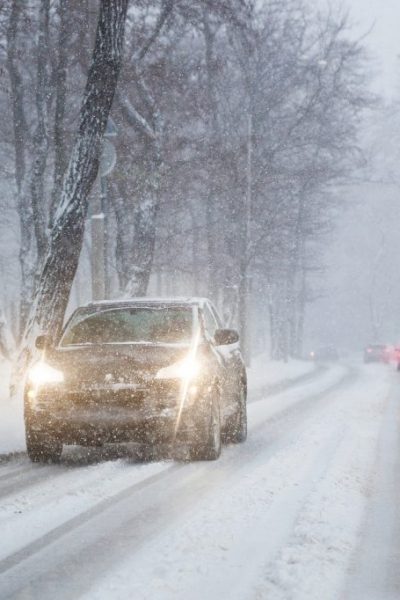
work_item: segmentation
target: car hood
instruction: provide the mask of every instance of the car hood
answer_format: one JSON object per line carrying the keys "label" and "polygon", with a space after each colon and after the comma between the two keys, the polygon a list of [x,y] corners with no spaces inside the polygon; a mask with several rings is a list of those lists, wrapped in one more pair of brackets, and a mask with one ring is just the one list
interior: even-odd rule
{"label": "car hood", "polygon": [[186,356],[190,345],[108,344],[104,345],[75,346],[54,349],[46,358],[46,362],[64,372],[65,383],[94,383],[99,384],[110,383],[128,383],[143,384],[154,378],[160,369],[170,365]]}

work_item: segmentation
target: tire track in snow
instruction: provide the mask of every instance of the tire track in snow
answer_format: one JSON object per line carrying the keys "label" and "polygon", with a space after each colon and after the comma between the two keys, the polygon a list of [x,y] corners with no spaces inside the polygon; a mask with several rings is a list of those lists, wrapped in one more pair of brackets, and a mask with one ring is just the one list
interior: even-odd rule
{"label": "tire track in snow", "polygon": [[[338,392],[355,382],[359,375],[358,370],[353,367],[348,367],[340,379],[331,383],[326,387],[317,392],[312,392],[299,399],[291,401],[288,405],[263,418],[255,427],[255,429],[264,427],[266,422],[277,425],[284,420],[290,415],[296,415],[296,413],[302,413],[309,408],[313,408],[314,404],[327,396]],[[249,403],[255,405],[267,402],[271,398],[260,398]],[[249,408],[252,410],[253,406]]]}
{"label": "tire track in snow", "polygon": [[[0,482],[0,500],[8,496],[19,493],[30,487],[49,480],[53,480],[58,478],[67,472],[67,468],[63,469],[58,468],[56,471],[52,466],[39,465],[32,466],[17,473],[3,476],[5,479],[5,483]],[[20,475],[24,475],[27,473],[26,477],[19,481],[8,481],[17,479]]]}
{"label": "tire track in snow", "polygon": [[22,474],[31,470],[32,470],[32,466],[33,465],[30,464],[23,466],[17,466],[9,470],[8,469],[4,469],[5,472],[3,474],[3,468],[0,467],[0,482],[8,479],[12,479]]}
{"label": "tire track in snow", "polygon": [[39,538],[33,541],[21,549],[0,561],[0,576],[5,572],[53,543],[91,519],[98,516],[112,506],[116,506],[120,502],[130,497],[133,493],[146,488],[164,479],[169,476],[171,471],[176,471],[184,467],[176,464],[168,467],[160,473],[155,474],[148,477],[143,480],[123,489],[122,491],[115,495],[102,501],[51,530],[47,533]]}
{"label": "tire track in snow", "polygon": [[[306,404],[309,408],[313,408],[315,402],[338,389],[354,376],[354,371],[346,374],[338,381],[314,395],[307,395],[305,399],[298,400],[272,416],[268,415],[268,417],[264,418],[253,427],[250,433],[259,431],[264,428],[267,423],[275,428],[293,414],[302,413],[306,410]],[[46,469],[46,472],[38,473],[44,480],[48,475],[50,469],[52,475],[64,475],[71,472],[69,467],[60,471],[53,470],[58,469],[59,465],[51,467],[35,466],[39,469]],[[135,490],[136,484],[126,489],[131,493]],[[117,502],[119,498],[114,496],[109,502]],[[86,512],[87,518],[91,518],[91,509]],[[28,483],[29,486],[40,482],[36,480]],[[105,509],[108,505],[108,499],[104,504]],[[121,491],[121,497],[123,497],[125,490]],[[240,446],[245,452],[246,446]],[[22,485],[15,491],[21,491]],[[99,506],[99,513],[103,509]],[[297,428],[302,426],[297,424]],[[170,472],[171,467],[167,468]],[[280,441],[283,442],[282,438]]]}
{"label": "tire track in snow", "polygon": [[[216,519],[209,539],[197,540],[195,536],[203,529],[203,524],[200,520],[194,532],[189,525],[189,531],[181,530],[182,525],[178,527],[177,540],[190,539],[187,551],[190,552],[190,543],[199,549],[200,556],[196,556],[196,564],[208,575],[196,579],[199,574],[196,568],[191,575],[192,579],[180,595],[169,579],[168,583],[173,585],[168,593],[163,582],[160,588],[146,589],[146,593],[135,588],[128,589],[118,597],[139,599],[160,597],[167,599],[188,598],[200,600],[207,597],[212,598],[230,597],[242,580],[242,572],[238,565],[244,556],[257,558],[258,550],[267,547],[272,554],[291,534],[293,525],[315,483],[329,468],[340,446],[343,435],[342,430],[322,440],[317,453],[309,448],[309,455],[305,465],[300,457],[302,444],[297,444],[300,453],[291,447],[296,437],[296,431],[303,428],[298,424],[288,430],[283,440],[281,435],[270,446],[266,446],[260,456],[257,440],[253,440],[253,458],[247,450],[245,463],[239,469],[235,461],[231,466],[235,473],[231,473],[234,486],[230,488],[230,482],[226,476],[218,485],[226,488],[224,496],[229,504],[231,497],[237,502],[237,491],[238,483],[244,511],[248,511],[247,477],[256,473],[255,479],[261,475],[272,459],[276,458],[279,475],[281,470],[279,463],[281,455],[288,449],[297,465],[293,469],[290,462],[290,485],[280,490],[273,503],[271,512],[267,511],[263,502],[256,526],[257,532],[264,521],[276,532],[274,539],[263,538],[259,549],[252,543],[247,544],[248,523],[241,533],[235,532],[236,538],[241,540],[237,554],[233,558],[233,570],[224,580],[217,565],[214,574],[210,573],[215,566],[213,560],[207,564],[207,558],[217,540],[220,547],[225,545],[219,529],[221,518]],[[139,563],[136,567],[142,578],[150,583],[158,579],[158,570],[168,573],[171,567],[178,578],[186,557],[186,549],[180,556],[174,553],[174,548],[165,547],[160,551],[153,542],[154,549],[159,554],[154,557],[152,551],[146,550],[153,559],[149,561],[149,572],[142,574],[141,554],[136,550],[143,550],[143,544],[147,545],[152,531],[146,530],[146,536],[142,536],[133,549],[129,542],[125,542],[121,555],[122,560],[128,554],[131,560],[135,552]],[[224,511],[222,498],[212,499],[216,497],[211,495],[211,504],[203,511],[204,529],[209,527],[210,515],[223,515]],[[88,585],[86,598],[101,598],[113,595],[113,583],[105,594],[99,591],[99,596],[93,595],[93,589]],[[219,566],[223,569],[232,556],[228,555],[229,538],[226,547],[222,547],[222,558]],[[158,566],[158,560],[163,560],[160,556],[172,556],[169,564],[164,564],[153,569],[153,563]],[[116,581],[124,581],[124,576],[117,568]],[[258,427],[258,436],[262,441],[265,429]],[[101,547],[98,543],[92,550],[96,557]],[[103,562],[99,571],[101,574],[110,565]],[[175,528],[173,520],[168,526],[173,537]],[[195,501],[202,504],[204,499],[198,492]],[[81,594],[85,584],[82,580],[82,587],[75,589],[75,593]],[[196,507],[192,504],[190,508],[191,514],[196,514]],[[68,568],[73,570],[75,562],[70,562]],[[116,533],[116,539],[119,539],[122,530]],[[63,598],[70,599],[74,596],[66,594]],[[205,556],[201,555],[201,548],[205,549]],[[228,532],[232,523],[229,517]],[[248,596],[239,594],[239,599]],[[220,589],[221,578],[224,582]],[[282,521],[282,511],[285,517]],[[134,585],[134,578],[130,581]],[[117,587],[117,593],[121,589]]]}
{"label": "tire track in snow", "polygon": [[358,544],[353,555],[342,597],[356,600],[375,599],[395,600],[400,598],[400,575],[399,571],[400,557],[400,511],[398,497],[400,486],[400,416],[398,387],[392,386],[379,434],[376,461],[370,475],[370,487],[365,517],[361,527]]}
{"label": "tire track in snow", "polygon": [[[129,508],[135,501],[133,496],[149,486],[172,476],[172,471],[183,469],[183,465],[173,465],[161,474],[145,480],[139,485],[132,486],[71,519],[7,558],[0,562],[0,572],[4,573],[17,567],[23,582],[26,572],[25,560],[30,564],[37,553],[41,554],[49,546],[57,542],[65,536],[83,538],[89,543],[82,548],[79,561],[75,555],[76,545],[67,543],[67,547],[74,548],[73,556],[65,558],[63,571],[80,567],[89,548],[95,550],[89,554],[93,556],[102,555],[101,546],[99,551],[98,532],[97,530],[91,544],[88,538],[93,537],[93,532],[83,537],[74,530],[82,527],[111,509],[115,519],[116,512],[120,512],[122,508],[121,504],[129,500]],[[177,499],[182,511],[190,511],[201,495],[211,491],[221,483],[221,475],[224,482],[230,477],[237,479],[239,472],[248,470],[248,460],[255,460],[260,452],[265,452],[265,448],[253,447],[253,458],[246,451],[246,445],[239,448],[233,448],[230,456],[223,466],[228,467],[222,474],[217,463],[198,465],[193,477],[193,470],[187,466],[187,476],[177,483],[184,492],[183,497],[175,498],[174,512],[175,518],[179,518],[182,512],[176,508]],[[307,404],[308,410],[312,411],[318,399],[327,395],[344,384],[349,377],[347,372],[341,379],[318,393],[311,396],[302,401],[296,400],[295,404],[285,408],[281,417],[282,422],[289,418],[292,413],[299,410],[299,405]],[[138,526],[142,534],[137,543],[139,547],[147,540],[149,532],[154,526],[154,519],[146,520],[145,515],[149,516],[146,509],[143,514],[130,514],[129,527],[137,532]],[[256,427],[251,429],[251,433],[256,433],[267,425],[275,430],[277,426],[276,418],[272,423],[269,415],[262,423],[257,423]],[[271,444],[267,450],[268,456],[273,456],[286,442],[279,436],[277,440]],[[121,515],[117,514],[115,526],[123,538],[127,525],[124,515],[121,523]],[[33,579],[40,578],[44,575],[38,573],[37,564],[27,568]],[[244,451],[245,462],[241,465],[237,464],[237,453]],[[21,586],[21,581],[17,574],[10,576],[15,585]],[[163,490],[159,490],[156,495],[158,502],[164,498]],[[187,486],[189,480],[195,489],[188,495]],[[106,558],[109,559],[109,546],[104,538]],[[286,441],[289,444],[293,437],[293,433],[291,429]],[[156,504],[155,515],[163,509]],[[301,423],[295,422],[295,428],[301,429]],[[153,534],[159,533],[157,526]],[[53,571],[58,572],[56,564]],[[207,474],[206,479],[203,472]],[[128,544],[133,540],[129,539]]]}
{"label": "tire track in snow", "polygon": [[[346,395],[334,410],[327,413],[328,423],[345,432],[341,446],[338,450],[336,459],[307,499],[303,509],[299,513],[293,534],[282,547],[259,571],[254,583],[253,593],[247,588],[246,598],[306,599],[335,598],[356,598],[352,592],[340,595],[344,577],[357,544],[359,528],[365,511],[370,471],[375,460],[378,435],[381,427],[389,382],[387,376],[376,378],[376,373],[363,371],[367,375],[350,395]],[[370,586],[365,586],[363,598],[387,598],[384,594],[372,595]]]}
{"label": "tire track in snow", "polygon": [[[148,559],[143,560],[139,552],[134,562],[131,549],[127,545],[121,555],[125,562],[104,578],[93,578],[94,586],[88,588],[84,600],[95,600],[106,597],[116,597],[128,600],[133,597],[137,600],[160,598],[164,600],[181,600],[189,597],[193,600],[225,598],[267,598],[275,596],[251,593],[252,586],[257,580],[261,568],[292,540],[294,530],[315,492],[335,467],[338,455],[347,455],[347,444],[349,437],[354,439],[353,426],[347,426],[347,396],[334,394],[312,417],[311,423],[303,422],[303,433],[295,443],[263,455],[264,464],[258,465],[251,464],[250,474],[241,485],[237,485],[237,490],[228,488],[223,496],[228,506],[232,498],[235,514],[231,515],[229,507],[226,515],[222,496],[202,507],[203,517],[194,524],[180,524],[175,536],[175,547],[164,534],[163,542],[153,545],[153,549],[146,548],[144,554]],[[241,498],[241,509],[250,516],[250,522],[242,523],[234,530],[236,520],[242,518],[237,505],[237,493]],[[129,576],[131,565],[135,565],[136,571],[141,580],[141,585],[136,585],[134,577]],[[271,462],[267,456],[273,457],[275,479],[271,488],[268,482],[271,475]],[[265,488],[260,493],[259,478],[265,478]],[[271,506],[268,497],[268,489],[275,490]],[[323,592],[317,598],[328,597],[329,588],[322,588]],[[253,492],[247,485],[256,481]],[[186,555],[191,552],[194,556],[186,561]],[[281,478],[281,468],[288,472]],[[189,540],[186,548],[182,546],[185,539]],[[324,416],[325,408],[329,409],[328,417]],[[303,456],[303,445],[309,447]],[[292,432],[286,432],[286,437],[293,437]],[[289,598],[296,597],[289,594],[281,597]],[[209,517],[213,514],[218,516],[213,519]],[[208,528],[208,537],[203,535]],[[129,553],[129,564],[125,557]],[[222,525],[225,517],[225,531]]]}
{"label": "tire track in snow", "polygon": [[272,384],[268,384],[263,386],[252,393],[249,403],[255,402],[264,399],[265,396],[274,396],[308,382],[316,379],[328,371],[329,367],[326,365],[318,365],[310,372],[308,372],[293,379],[288,379]]}

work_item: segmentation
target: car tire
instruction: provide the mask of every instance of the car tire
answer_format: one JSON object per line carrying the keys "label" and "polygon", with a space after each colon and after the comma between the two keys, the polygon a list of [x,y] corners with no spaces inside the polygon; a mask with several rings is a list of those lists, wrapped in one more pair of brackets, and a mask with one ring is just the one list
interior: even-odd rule
{"label": "car tire", "polygon": [[212,392],[208,399],[201,416],[196,425],[195,439],[190,443],[189,450],[189,458],[193,461],[210,461],[218,459],[221,453],[221,448],[222,444],[221,437],[221,429],[220,410],[217,392]]}
{"label": "car tire", "polygon": [[237,410],[233,417],[229,421],[224,436],[227,442],[230,443],[236,444],[245,442],[247,438],[247,388],[245,382],[241,382],[239,390],[237,394]]}
{"label": "car tire", "polygon": [[159,446],[148,444],[140,446],[137,450],[136,455],[139,461],[144,462],[153,462],[161,460],[161,454]]}
{"label": "car tire", "polygon": [[63,444],[55,438],[45,433],[33,430],[28,426],[26,426],[26,439],[27,453],[31,461],[37,463],[54,463],[58,462],[62,454]]}

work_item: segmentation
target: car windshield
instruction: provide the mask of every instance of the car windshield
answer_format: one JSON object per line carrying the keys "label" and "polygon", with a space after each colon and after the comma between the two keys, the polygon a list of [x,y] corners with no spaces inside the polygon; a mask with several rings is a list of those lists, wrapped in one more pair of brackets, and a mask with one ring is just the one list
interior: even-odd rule
{"label": "car windshield", "polygon": [[121,308],[108,309],[79,311],[72,318],[60,342],[61,346],[93,344],[144,343],[187,343],[191,340],[193,325],[193,315],[191,307],[125,307]]}

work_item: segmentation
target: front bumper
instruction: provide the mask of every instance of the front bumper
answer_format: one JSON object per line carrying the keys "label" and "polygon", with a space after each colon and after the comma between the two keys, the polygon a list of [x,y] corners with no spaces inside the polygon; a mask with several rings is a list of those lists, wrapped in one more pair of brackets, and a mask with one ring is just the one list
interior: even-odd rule
{"label": "front bumper", "polygon": [[86,445],[108,443],[137,442],[150,443],[171,441],[177,436],[183,440],[188,439],[203,408],[198,400],[202,390],[193,386],[185,391],[180,382],[173,381],[166,384],[150,386],[146,388],[130,385],[70,388],[63,386],[48,386],[39,390],[27,389],[25,396],[25,421],[31,430],[43,431],[55,437],[66,444],[79,444]]}

